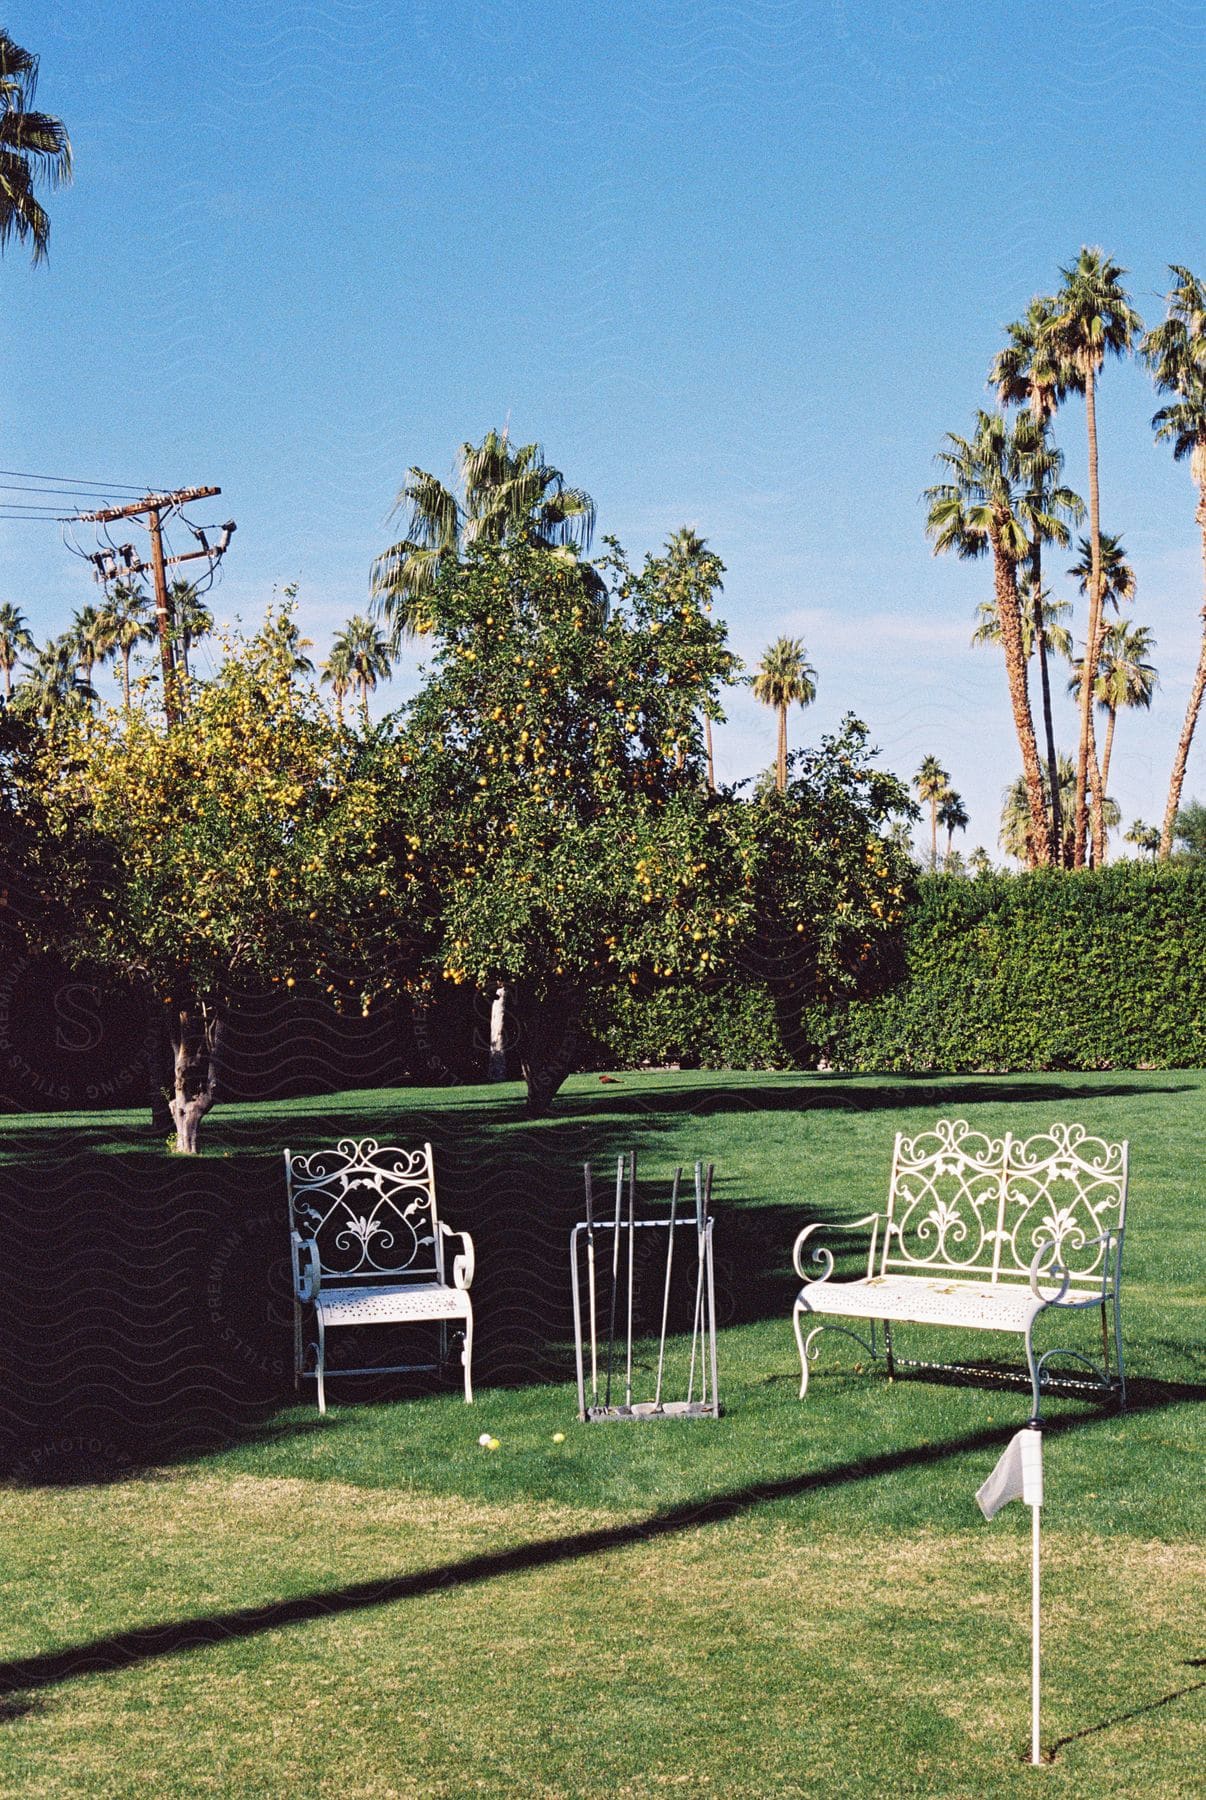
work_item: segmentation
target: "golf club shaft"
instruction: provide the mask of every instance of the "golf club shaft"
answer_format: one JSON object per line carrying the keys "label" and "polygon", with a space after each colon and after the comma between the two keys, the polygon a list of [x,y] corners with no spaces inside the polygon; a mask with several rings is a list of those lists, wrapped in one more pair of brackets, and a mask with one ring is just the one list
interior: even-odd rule
{"label": "golf club shaft", "polygon": [[668,1324],[668,1314],[671,1286],[671,1279],[678,1196],[682,1170],[680,1166],[675,1172],[670,1209],[668,1244],[655,1398],[654,1406],[660,1408]]}

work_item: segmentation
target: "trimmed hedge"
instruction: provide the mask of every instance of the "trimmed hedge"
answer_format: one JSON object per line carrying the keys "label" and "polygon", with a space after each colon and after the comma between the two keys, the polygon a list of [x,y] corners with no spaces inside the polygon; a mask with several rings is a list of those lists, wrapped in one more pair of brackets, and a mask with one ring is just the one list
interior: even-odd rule
{"label": "trimmed hedge", "polygon": [[905,928],[905,979],[893,993],[831,1013],[813,1027],[832,1064],[851,1070],[984,1072],[1206,1065],[1206,867],[1125,863],[1099,871],[984,876],[973,880],[939,876],[922,880]]}
{"label": "trimmed hedge", "polygon": [[[1206,866],[1126,863],[1099,871],[923,878],[905,920],[902,981],[879,998],[805,1010],[803,1037],[816,1047],[806,1062],[862,1072],[986,1072],[1206,1066]],[[736,979],[714,989],[678,988],[608,997],[590,1023],[598,1057],[615,1067],[676,1062],[707,1067],[787,1068],[802,1065],[786,1050],[773,999],[764,984]]]}

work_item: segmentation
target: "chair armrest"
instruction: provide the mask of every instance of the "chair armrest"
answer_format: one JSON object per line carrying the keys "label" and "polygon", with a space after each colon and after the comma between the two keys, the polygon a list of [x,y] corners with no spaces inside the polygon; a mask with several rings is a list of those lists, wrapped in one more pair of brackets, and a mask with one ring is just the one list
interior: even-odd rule
{"label": "chair armrest", "polygon": [[452,1269],[452,1285],[459,1290],[467,1291],[470,1287],[475,1273],[475,1251],[472,1237],[466,1231],[456,1231],[441,1219],[439,1227],[442,1235],[449,1237],[459,1236],[463,1240],[464,1254],[454,1257]]}
{"label": "chair armrest", "polygon": [[793,1266],[802,1281],[823,1281],[831,1276],[834,1264],[833,1253],[826,1247],[818,1245],[811,1250],[810,1261],[825,1265],[821,1276],[809,1275],[803,1266],[804,1247],[813,1234],[822,1231],[851,1232],[868,1226],[872,1227],[868,1266],[873,1257],[879,1222],[887,1215],[878,1212],[851,1221],[818,1221],[805,1227],[796,1239],[793,1249]]}
{"label": "chair armrest", "polygon": [[292,1240],[298,1254],[298,1269],[296,1287],[296,1297],[303,1305],[312,1303],[318,1298],[321,1284],[321,1268],[317,1245],[313,1240],[303,1238],[295,1229],[292,1233]]}
{"label": "chair armrest", "polygon": [[[1071,1282],[1071,1272],[1058,1261],[1057,1245],[1052,1242],[1040,1247],[1030,1266],[1029,1278],[1031,1290],[1035,1297],[1044,1301],[1046,1305],[1061,1305]],[[1038,1285],[1043,1269],[1044,1258],[1050,1258],[1048,1272],[1054,1279],[1063,1278],[1058,1293],[1049,1297],[1042,1294]],[[1112,1228],[1103,1233],[1076,1245],[1078,1249],[1086,1249],[1098,1244],[1109,1245],[1120,1237]],[[1109,1274],[1109,1256],[1108,1249],[1102,1265],[1101,1286],[1102,1298],[1106,1298]],[[1072,1305],[1084,1305],[1084,1300],[1066,1303]]]}

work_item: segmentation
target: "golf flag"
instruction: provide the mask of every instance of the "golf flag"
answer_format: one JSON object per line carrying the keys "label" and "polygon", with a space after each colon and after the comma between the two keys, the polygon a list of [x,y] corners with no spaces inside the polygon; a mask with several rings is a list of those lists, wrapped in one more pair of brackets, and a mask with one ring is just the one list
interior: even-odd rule
{"label": "golf flag", "polygon": [[986,1520],[990,1520],[1002,1506],[1013,1500],[1020,1500],[1034,1508],[1042,1507],[1043,1497],[1041,1431],[1035,1428],[1027,1428],[1015,1433],[991,1474],[977,1491],[976,1499]]}

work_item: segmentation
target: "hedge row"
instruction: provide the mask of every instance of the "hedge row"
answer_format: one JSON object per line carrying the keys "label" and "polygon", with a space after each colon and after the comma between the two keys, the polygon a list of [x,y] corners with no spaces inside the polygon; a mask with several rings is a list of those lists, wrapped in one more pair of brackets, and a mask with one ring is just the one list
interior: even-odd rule
{"label": "hedge row", "polygon": [[[815,1047],[802,1061],[861,1071],[1022,1071],[1206,1065],[1206,866],[1122,864],[1097,872],[922,879],[904,928],[902,981],[877,999],[806,1013],[803,1036]],[[677,991],[619,1000],[594,1033],[618,1063],[698,1061],[705,1066],[790,1067],[772,1002],[765,989],[736,983],[715,992]]]}

